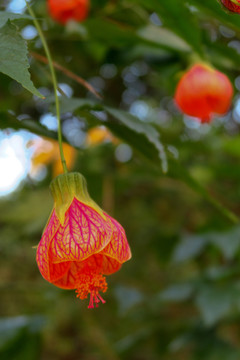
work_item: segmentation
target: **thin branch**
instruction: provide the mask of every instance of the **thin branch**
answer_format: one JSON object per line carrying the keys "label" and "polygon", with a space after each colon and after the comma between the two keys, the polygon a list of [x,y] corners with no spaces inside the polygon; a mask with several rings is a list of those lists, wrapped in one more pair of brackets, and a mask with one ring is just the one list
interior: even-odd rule
{"label": "thin branch", "polygon": [[[74,80],[83,86],[97,97],[97,98],[102,99],[102,96],[94,89],[92,85],[89,84],[89,83],[79,76],[75,74],[66,68],[59,64],[54,61],[53,60],[53,64],[55,68],[61,71],[68,77]],[[33,52],[29,53],[36,59],[46,64],[48,64],[48,59],[45,57],[37,53]]]}
{"label": "thin branch", "polygon": [[[44,68],[45,69],[41,68],[41,70],[48,79],[51,80],[51,76],[48,71]],[[57,85],[57,89],[59,93],[63,96],[67,97],[67,94],[58,86]]]}

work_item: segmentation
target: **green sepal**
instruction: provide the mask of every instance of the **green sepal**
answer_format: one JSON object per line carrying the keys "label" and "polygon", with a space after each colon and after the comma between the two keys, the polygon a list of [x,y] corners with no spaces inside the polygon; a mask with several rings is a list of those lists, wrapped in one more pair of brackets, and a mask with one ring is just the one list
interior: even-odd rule
{"label": "green sepal", "polygon": [[105,219],[102,209],[92,200],[88,192],[87,187],[87,183],[83,175],[76,172],[68,173],[57,176],[50,184],[50,189],[52,193],[54,201],[54,206],[56,214],[62,224],[64,224],[65,214],[72,202],[74,198],[75,198],[84,204],[91,207],[101,215]]}
{"label": "green sepal", "polygon": [[231,2],[239,6],[240,6],[240,3],[236,0],[230,0]]}

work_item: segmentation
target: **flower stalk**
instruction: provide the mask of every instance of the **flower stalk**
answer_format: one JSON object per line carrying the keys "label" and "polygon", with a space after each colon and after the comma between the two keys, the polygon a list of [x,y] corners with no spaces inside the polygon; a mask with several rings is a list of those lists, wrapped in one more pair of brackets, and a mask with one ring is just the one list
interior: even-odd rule
{"label": "flower stalk", "polygon": [[51,54],[46,40],[40,25],[37,19],[33,10],[27,1],[26,0],[26,5],[29,13],[32,17],[33,18],[33,22],[37,30],[47,57],[50,70],[51,74],[54,91],[55,101],[56,110],[56,114],[58,125],[58,140],[60,155],[64,173],[68,173],[66,162],[64,155],[62,143],[62,133],[61,126],[60,109],[60,105],[58,95],[57,84],[57,80],[55,71]]}

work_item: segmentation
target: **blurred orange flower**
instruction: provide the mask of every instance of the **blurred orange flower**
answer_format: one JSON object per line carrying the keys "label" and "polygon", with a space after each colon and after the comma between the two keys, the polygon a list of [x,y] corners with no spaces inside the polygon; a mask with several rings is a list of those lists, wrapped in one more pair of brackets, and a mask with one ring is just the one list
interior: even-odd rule
{"label": "blurred orange flower", "polygon": [[224,115],[230,108],[233,95],[233,88],[231,83],[227,76],[206,64],[199,63],[191,67],[182,77],[177,86],[175,96],[175,100],[180,109],[187,115],[199,118],[202,123],[206,122],[210,122],[214,114]]}
{"label": "blurred orange flower", "polygon": [[48,6],[49,12],[53,19],[64,25],[65,24],[70,20],[81,21],[82,21],[87,17],[89,9],[89,0],[48,0]]}

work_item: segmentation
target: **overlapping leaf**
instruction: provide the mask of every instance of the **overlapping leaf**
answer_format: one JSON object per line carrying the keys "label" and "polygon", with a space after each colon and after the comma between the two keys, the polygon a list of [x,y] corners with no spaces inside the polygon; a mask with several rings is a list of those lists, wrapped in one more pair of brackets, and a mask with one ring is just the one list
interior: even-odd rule
{"label": "overlapping leaf", "polygon": [[25,88],[33,94],[39,97],[43,98],[43,97],[33,84],[29,74],[28,52],[27,45],[25,41],[20,35],[16,27],[9,22],[0,29],[0,72],[4,73],[21,84]]}
{"label": "overlapping leaf", "polygon": [[[173,0],[164,1],[154,0],[150,0],[146,1],[142,0],[133,0],[139,3],[144,7],[145,7],[153,12],[156,12],[160,17],[163,24],[173,30],[178,35],[184,39],[194,50],[197,54],[202,54],[201,32],[193,13],[192,14],[183,1]],[[188,30],[191,28],[191,31]]]}

